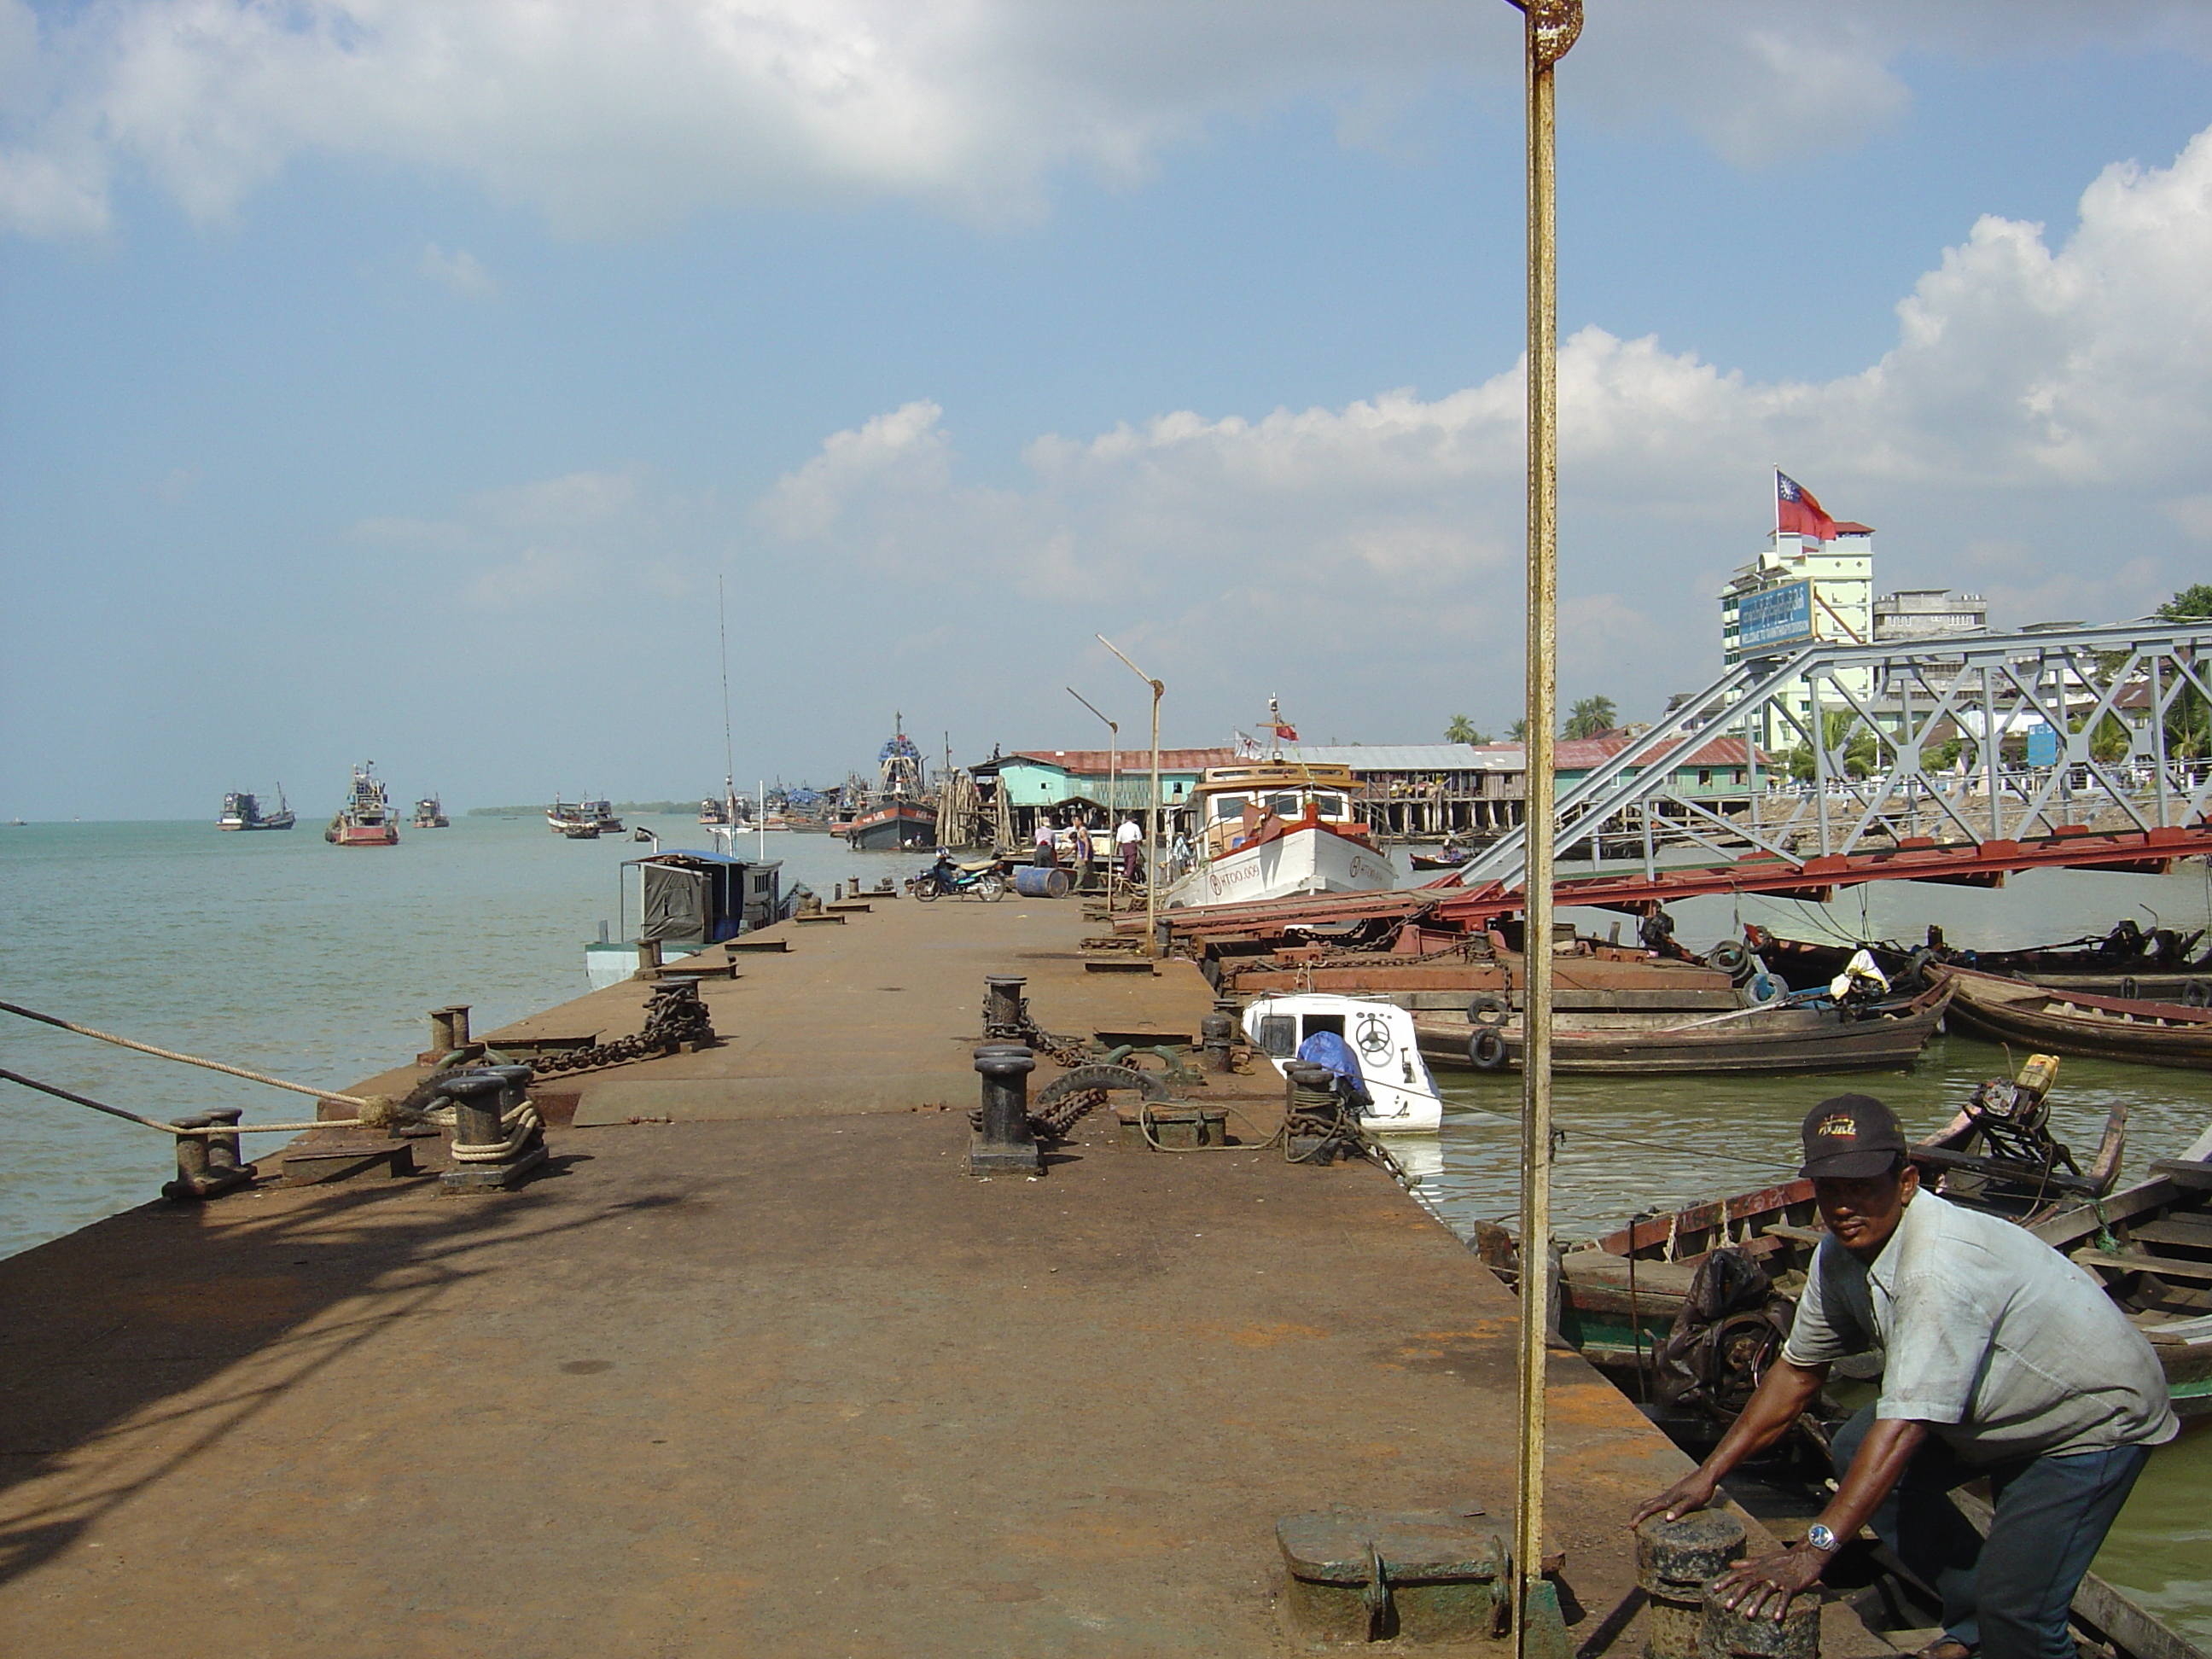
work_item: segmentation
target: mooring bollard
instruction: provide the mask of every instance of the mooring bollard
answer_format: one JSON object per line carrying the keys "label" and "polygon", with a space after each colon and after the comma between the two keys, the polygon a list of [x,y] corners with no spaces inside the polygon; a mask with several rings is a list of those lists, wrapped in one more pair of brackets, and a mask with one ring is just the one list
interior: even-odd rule
{"label": "mooring bollard", "polygon": [[470,1045],[470,1005],[453,1005],[430,1012],[431,1034],[430,1050],[434,1060]]}
{"label": "mooring bollard", "polygon": [[986,975],[984,1008],[984,1034],[987,1039],[1018,1042],[1022,1036],[1025,976],[1006,975]]}
{"label": "mooring bollard", "polygon": [[1231,1057],[1237,1025],[1231,1014],[1222,1011],[1218,1002],[1215,1012],[1202,1018],[1200,1024],[1205,1071],[1226,1074],[1231,1069]]}
{"label": "mooring bollard", "polygon": [[1343,1103],[1334,1087],[1334,1075],[1327,1066],[1292,1060],[1285,1067],[1285,1154],[1292,1162],[1327,1164],[1346,1147],[1346,1133],[1343,1120]]}
{"label": "mooring bollard", "polygon": [[1027,1079],[1036,1065],[1029,1048],[1016,1043],[986,1043],[974,1050],[974,1066],[981,1077],[982,1127],[972,1137],[966,1168],[971,1176],[986,1176],[1002,1173],[1036,1176],[1044,1173],[1041,1153],[1027,1125]]}
{"label": "mooring bollard", "polygon": [[1164,960],[1171,955],[1173,947],[1173,923],[1163,917],[1155,922],[1152,939],[1153,954],[1156,958]]}
{"label": "mooring bollard", "polygon": [[506,1188],[547,1159],[541,1130],[535,1127],[510,1128],[505,1121],[506,1098],[512,1091],[520,1103],[522,1085],[501,1073],[520,1070],[527,1079],[528,1067],[501,1066],[453,1073],[437,1081],[436,1093],[451,1103],[455,1115],[452,1152],[455,1166],[440,1176],[440,1190],[452,1194]]}
{"label": "mooring bollard", "polygon": [[232,1127],[234,1132],[208,1136],[208,1170],[211,1181],[233,1187],[254,1178],[256,1169],[243,1163],[241,1137],[234,1129],[244,1116],[242,1108],[210,1109],[204,1115],[212,1127]]}
{"label": "mooring bollard", "polygon": [[1698,1659],[1818,1659],[1821,1601],[1817,1591],[1796,1596],[1780,1622],[1764,1616],[1746,1617],[1718,1604],[1708,1595],[1704,1602]]}
{"label": "mooring bollard", "polygon": [[1744,1554],[1746,1534],[1742,1522],[1723,1511],[1706,1509],[1670,1522],[1659,1516],[1648,1519],[1637,1528],[1638,1583],[1649,1600],[1644,1652],[1648,1659],[1698,1659],[1705,1614],[1705,1588]]}
{"label": "mooring bollard", "polygon": [[[255,1173],[252,1167],[240,1164],[236,1155],[237,1136],[211,1137],[203,1134],[179,1134],[175,1141],[177,1178],[162,1185],[161,1196],[175,1202],[198,1202],[251,1184]],[[175,1127],[205,1131],[221,1121],[235,1124],[241,1115],[237,1109],[226,1109],[216,1114],[190,1115],[174,1120]],[[228,1162],[218,1165],[210,1140],[227,1138],[228,1144]]]}
{"label": "mooring bollard", "polygon": [[663,965],[663,945],[661,940],[641,939],[637,945],[638,967],[634,978],[651,978]]}

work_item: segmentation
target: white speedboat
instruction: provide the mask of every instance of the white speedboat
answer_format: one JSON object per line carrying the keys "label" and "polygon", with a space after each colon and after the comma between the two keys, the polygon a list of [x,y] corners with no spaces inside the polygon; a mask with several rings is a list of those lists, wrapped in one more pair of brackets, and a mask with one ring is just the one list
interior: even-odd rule
{"label": "white speedboat", "polygon": [[1308,1037],[1324,1030],[1341,1037],[1358,1058],[1371,1103],[1359,1122],[1370,1133],[1433,1133],[1440,1127],[1443,1109],[1437,1086],[1419,1050],[1412,1015],[1388,1000],[1321,993],[1261,996],[1246,1007],[1243,1018],[1246,1038],[1282,1073]]}

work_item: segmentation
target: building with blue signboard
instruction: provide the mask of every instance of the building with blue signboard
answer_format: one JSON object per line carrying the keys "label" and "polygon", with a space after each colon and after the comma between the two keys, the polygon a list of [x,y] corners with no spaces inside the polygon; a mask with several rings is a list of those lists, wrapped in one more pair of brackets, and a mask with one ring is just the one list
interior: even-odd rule
{"label": "building with blue signboard", "polygon": [[[1826,543],[1808,536],[1776,533],[1769,548],[1737,571],[1720,596],[1723,661],[1730,666],[1747,659],[1781,656],[1813,641],[1869,642],[1874,637],[1873,530],[1862,524],[1842,522],[1835,540]],[[1803,740],[1781,711],[1770,706],[1764,728],[1751,735],[1764,748],[1786,750]],[[1784,692],[1784,702],[1809,731],[1813,726],[1813,690],[1801,682]],[[1838,682],[1864,701],[1875,693],[1870,670],[1852,670],[1838,674]]]}

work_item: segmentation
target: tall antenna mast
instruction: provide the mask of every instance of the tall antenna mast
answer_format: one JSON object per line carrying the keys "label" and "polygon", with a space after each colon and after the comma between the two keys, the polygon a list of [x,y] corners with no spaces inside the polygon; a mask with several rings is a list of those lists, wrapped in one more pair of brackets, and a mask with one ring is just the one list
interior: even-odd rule
{"label": "tall antenna mast", "polygon": [[[718,572],[717,583],[722,698],[724,705],[726,750],[726,819],[734,836],[736,823],[733,775],[734,770],[727,653],[726,614],[724,576]],[[761,808],[764,815],[764,802]]]}

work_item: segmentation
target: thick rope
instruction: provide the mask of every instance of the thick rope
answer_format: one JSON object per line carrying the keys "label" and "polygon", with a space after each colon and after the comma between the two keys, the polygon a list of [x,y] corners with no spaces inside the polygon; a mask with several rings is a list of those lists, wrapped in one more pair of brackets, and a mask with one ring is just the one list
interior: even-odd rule
{"label": "thick rope", "polygon": [[457,1138],[451,1143],[449,1151],[457,1164],[503,1164],[530,1146],[543,1131],[544,1119],[534,1104],[526,1100],[514,1109],[502,1115],[501,1126],[508,1132],[502,1141],[489,1143],[464,1143]]}
{"label": "thick rope", "polygon": [[348,1119],[322,1120],[294,1123],[224,1125],[199,1127],[182,1126],[114,1107],[0,1067],[0,1079],[118,1118],[180,1138],[201,1138],[243,1133],[300,1133],[319,1129],[359,1127],[384,1127],[415,1115],[404,1111],[385,1096],[366,1097],[362,1115]]}
{"label": "thick rope", "polygon": [[329,1099],[361,1108],[368,1104],[366,1098],[307,1086],[225,1063],[166,1049],[39,1012],[0,1000],[0,1011],[154,1056],[198,1066],[319,1099]]}

